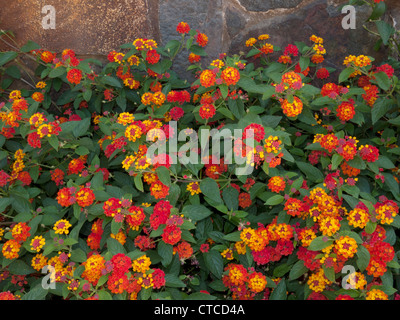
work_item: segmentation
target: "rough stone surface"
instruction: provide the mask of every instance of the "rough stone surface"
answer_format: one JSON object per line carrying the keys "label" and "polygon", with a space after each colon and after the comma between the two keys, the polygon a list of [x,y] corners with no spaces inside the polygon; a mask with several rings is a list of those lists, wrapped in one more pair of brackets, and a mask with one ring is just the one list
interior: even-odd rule
{"label": "rough stone surface", "polygon": [[237,9],[229,8],[229,6],[226,10],[225,15],[225,19],[227,31],[230,37],[233,37],[241,31],[245,27],[246,23],[245,19]]}
{"label": "rough stone surface", "polygon": [[246,8],[246,10],[251,11],[267,11],[271,9],[284,8],[293,8],[295,7],[303,1],[301,0],[266,0],[268,1],[262,0],[239,0],[240,4]]}
{"label": "rough stone surface", "polygon": [[52,0],[51,5],[56,9],[56,29],[42,29],[42,19],[47,14],[42,14],[42,7],[50,2],[36,0],[13,1],[5,0],[0,0],[0,28],[14,31],[18,44],[22,45],[28,40],[32,40],[38,43],[44,48],[59,52],[66,48],[74,49],[78,54],[106,54],[111,50],[117,50],[121,44],[133,41],[137,37],[145,37],[159,39],[157,13],[158,1],[134,0],[116,0],[112,1],[92,0]]}
{"label": "rough stone surface", "polygon": [[[357,23],[355,30],[344,30],[341,25],[344,15],[340,11],[340,6],[348,3],[348,0],[116,0],[112,1],[92,0],[54,0],[50,1],[36,0],[0,0],[0,28],[13,31],[16,36],[16,42],[20,45],[32,40],[40,44],[43,48],[59,52],[67,47],[73,49],[82,57],[95,56],[104,61],[109,50],[117,50],[122,44],[133,41],[136,37],[151,38],[164,45],[168,40],[179,39],[175,26],[182,21],[189,23],[191,29],[198,30],[208,36],[209,40],[206,50],[209,56],[203,59],[204,66],[225,51],[230,54],[249,51],[245,46],[246,39],[265,33],[271,34],[270,43],[283,48],[288,44],[297,41],[308,42],[310,35],[315,34],[324,38],[327,53],[325,65],[341,69],[343,59],[350,54],[368,54],[376,57],[379,62],[387,55],[384,51],[374,52],[373,47],[377,38],[364,30],[363,23],[370,13],[370,9],[366,7],[356,7]],[[41,9],[46,4],[54,5],[56,12],[56,30],[44,30],[41,25],[43,15]],[[400,28],[400,0],[385,0],[389,9],[384,19]],[[188,77],[191,81],[190,73],[186,72],[188,52],[184,51],[177,57],[173,68],[183,77]],[[0,51],[11,49],[0,42]]]}
{"label": "rough stone surface", "polygon": [[[201,1],[195,0],[164,0],[159,2],[159,12],[160,34],[162,42],[165,43],[172,39],[180,39],[176,31],[176,27],[179,22],[183,21],[187,22],[192,30],[198,30],[208,36],[208,44],[206,49],[209,58],[203,60],[208,61],[214,57],[216,57],[227,49],[228,45],[224,38],[225,36],[223,24],[223,0],[205,0]],[[188,65],[188,52],[184,51],[178,56],[174,62],[174,70],[178,70],[180,74],[190,77],[190,73],[185,72]]]}
{"label": "rough stone surface", "polygon": [[287,44],[294,44],[295,41],[301,41],[309,43],[309,37],[314,34],[319,36],[325,39],[324,45],[327,50],[325,65],[341,69],[342,65],[343,59],[350,54],[358,55],[361,54],[367,54],[375,56],[378,60],[383,58],[382,53],[377,53],[372,50],[376,40],[377,39],[369,35],[367,31],[363,29],[362,24],[369,15],[370,11],[363,8],[357,8],[357,21],[355,30],[349,29],[347,30],[343,29],[341,23],[344,16],[340,12],[338,4],[328,4],[327,1],[319,0],[315,0],[291,10],[290,12],[281,12],[274,14],[262,14],[252,15],[251,20],[244,29],[231,40],[229,52],[248,51],[244,44],[247,39],[251,37],[256,37],[260,34],[266,33],[270,34],[270,42],[274,45],[284,48]]}

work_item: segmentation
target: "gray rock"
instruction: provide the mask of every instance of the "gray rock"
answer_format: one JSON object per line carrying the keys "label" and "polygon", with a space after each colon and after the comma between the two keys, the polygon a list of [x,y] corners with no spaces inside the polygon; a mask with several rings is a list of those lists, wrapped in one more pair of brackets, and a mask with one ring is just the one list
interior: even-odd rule
{"label": "gray rock", "polygon": [[[205,64],[216,58],[221,53],[227,50],[227,45],[224,46],[224,34],[223,9],[222,0],[204,0],[200,1],[192,0],[164,0],[159,2],[159,20],[161,40],[162,44],[166,44],[170,39],[179,39],[180,35],[177,34],[176,29],[177,24],[182,21],[187,22],[192,30],[199,30],[199,32],[204,33],[208,36],[208,44],[205,49],[208,55],[208,58],[202,58],[203,63]],[[174,71],[177,71],[179,75],[193,79],[190,72],[185,72],[189,65],[188,58],[189,52],[185,50],[181,54],[177,56],[174,62]]]}
{"label": "gray rock", "polygon": [[246,22],[242,14],[236,10],[235,9],[227,8],[225,14],[225,19],[227,30],[228,33],[231,38],[233,38],[245,27],[246,23]]}
{"label": "gray rock", "polygon": [[259,12],[266,11],[273,9],[284,8],[294,8],[302,2],[302,0],[239,0],[240,4],[246,8],[246,10]]}

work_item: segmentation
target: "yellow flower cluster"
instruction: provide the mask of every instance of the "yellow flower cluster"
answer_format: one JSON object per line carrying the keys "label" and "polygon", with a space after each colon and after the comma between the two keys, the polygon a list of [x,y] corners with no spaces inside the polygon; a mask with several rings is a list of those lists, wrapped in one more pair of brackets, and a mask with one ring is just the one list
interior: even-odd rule
{"label": "yellow flower cluster", "polygon": [[145,273],[150,269],[151,262],[150,258],[145,255],[143,255],[143,256],[137,259],[132,262],[132,268],[134,272]]}
{"label": "yellow flower cluster", "polygon": [[357,244],[356,240],[351,237],[347,236],[342,236],[337,240],[336,240],[334,249],[337,254],[347,259],[352,258],[357,252],[358,245]]}
{"label": "yellow flower cluster", "polygon": [[316,272],[310,275],[309,279],[308,279],[307,283],[310,289],[315,292],[322,292],[326,287],[326,286],[331,284],[331,280],[330,282],[325,276],[322,268]]}

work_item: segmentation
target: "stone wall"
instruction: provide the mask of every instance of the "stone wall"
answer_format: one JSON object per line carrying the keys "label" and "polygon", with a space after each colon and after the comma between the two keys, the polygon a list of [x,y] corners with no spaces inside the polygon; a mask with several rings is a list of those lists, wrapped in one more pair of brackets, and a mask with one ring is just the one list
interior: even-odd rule
{"label": "stone wall", "polygon": [[[271,43],[282,47],[295,41],[307,41],[310,35],[315,34],[324,38],[328,53],[327,65],[340,68],[344,57],[349,54],[369,54],[381,59],[380,54],[375,53],[372,49],[376,39],[371,36],[362,28],[362,24],[369,13],[367,9],[357,7],[357,26],[355,30],[344,30],[341,25],[344,15],[340,13],[340,5],[348,2],[344,0],[114,0],[110,1],[98,0],[0,0],[0,28],[14,31],[16,42],[21,45],[30,39],[38,43],[44,48],[58,52],[66,48],[74,49],[80,56],[94,56],[104,59],[110,50],[117,50],[121,44],[133,41],[137,37],[153,38],[160,43],[165,43],[169,40],[177,37],[175,30],[177,24],[181,21],[188,22],[192,29],[197,29],[209,36],[209,44],[206,48],[211,60],[223,52],[237,53],[246,49],[244,43],[249,37],[267,33],[271,35]],[[41,11],[44,5],[52,5],[56,10],[56,29],[43,29],[41,22],[45,15]],[[400,0],[386,0],[390,10],[388,14],[400,19]],[[177,59],[176,70],[183,74],[187,63],[187,55],[183,55]],[[0,44],[1,51],[11,49],[4,44]]]}

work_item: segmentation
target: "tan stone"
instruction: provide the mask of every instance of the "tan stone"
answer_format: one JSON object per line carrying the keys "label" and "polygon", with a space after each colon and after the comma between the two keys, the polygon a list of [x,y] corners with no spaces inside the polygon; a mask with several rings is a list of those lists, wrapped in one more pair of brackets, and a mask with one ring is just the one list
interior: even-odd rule
{"label": "tan stone", "polygon": [[[59,52],[66,48],[75,50],[78,55],[91,55],[106,54],[112,50],[118,50],[119,46],[125,43],[131,42],[138,37],[152,38],[159,42],[158,19],[158,0],[115,0],[111,1],[97,0],[53,0],[48,2],[36,0],[0,0],[0,28],[4,30],[11,30],[15,34],[17,43],[21,46],[29,40],[33,40],[46,49]],[[42,7],[47,4],[55,7],[56,11],[56,29],[42,29],[42,19],[47,15],[42,13]],[[7,50],[2,43],[0,49]]]}

